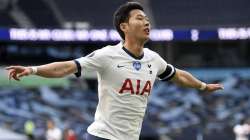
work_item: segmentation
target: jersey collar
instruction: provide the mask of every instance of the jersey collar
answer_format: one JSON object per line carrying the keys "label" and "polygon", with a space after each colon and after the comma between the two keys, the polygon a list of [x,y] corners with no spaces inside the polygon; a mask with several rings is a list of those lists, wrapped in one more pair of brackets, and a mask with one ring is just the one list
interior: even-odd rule
{"label": "jersey collar", "polygon": [[144,53],[140,56],[136,56],[133,54],[127,49],[123,46],[122,49],[129,55],[135,59],[140,60],[144,57]]}

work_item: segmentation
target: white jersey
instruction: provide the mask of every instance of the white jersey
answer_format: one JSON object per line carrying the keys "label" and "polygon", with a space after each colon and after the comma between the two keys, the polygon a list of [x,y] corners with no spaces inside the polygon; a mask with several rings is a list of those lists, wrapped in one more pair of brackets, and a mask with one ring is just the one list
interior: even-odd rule
{"label": "white jersey", "polygon": [[48,129],[46,133],[46,140],[62,140],[62,133],[60,129],[58,128],[54,128],[52,129]]}
{"label": "white jersey", "polygon": [[236,136],[236,140],[249,140],[248,137],[248,136],[250,132],[250,126],[247,124],[242,124],[244,125],[237,124],[239,125],[234,126],[233,130]]}
{"label": "white jersey", "polygon": [[101,49],[95,51],[89,55],[75,60],[75,61],[80,69],[88,69],[97,71],[98,81],[98,94],[99,100],[95,115],[95,120],[87,129],[88,133],[102,138],[114,140],[138,140],[140,133],[143,119],[149,96],[155,80],[157,76],[164,80],[169,79],[174,75],[175,71],[174,67],[168,64],[156,53],[144,47],[144,54],[140,57],[135,57],[125,48],[124,48],[122,42],[117,45],[113,46],[107,46]]}

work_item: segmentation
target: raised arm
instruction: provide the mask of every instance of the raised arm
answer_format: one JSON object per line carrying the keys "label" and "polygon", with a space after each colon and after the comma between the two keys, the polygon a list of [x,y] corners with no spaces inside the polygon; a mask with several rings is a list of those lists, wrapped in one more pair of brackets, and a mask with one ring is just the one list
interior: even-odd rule
{"label": "raised arm", "polygon": [[77,72],[77,66],[75,62],[73,61],[65,61],[61,62],[56,62],[38,66],[27,67],[23,66],[12,66],[6,67],[6,71],[7,69],[9,72],[9,79],[13,79],[12,78],[19,81],[21,77],[26,76],[33,74],[43,77],[50,78],[58,78],[63,77],[70,74]]}
{"label": "raised arm", "polygon": [[211,92],[225,88],[222,86],[224,85],[218,84],[207,84],[199,80],[193,76],[188,72],[183,70],[177,69],[176,68],[176,73],[172,79],[170,80],[177,84],[181,86],[186,87],[194,88],[207,91],[210,92]]}

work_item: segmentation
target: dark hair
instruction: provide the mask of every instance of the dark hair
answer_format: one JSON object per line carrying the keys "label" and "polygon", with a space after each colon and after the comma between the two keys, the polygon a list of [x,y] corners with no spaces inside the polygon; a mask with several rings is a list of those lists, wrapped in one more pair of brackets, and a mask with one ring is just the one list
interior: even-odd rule
{"label": "dark hair", "polygon": [[127,22],[129,19],[130,10],[131,11],[135,9],[138,9],[144,11],[144,10],[140,3],[136,2],[128,2],[124,4],[119,7],[115,12],[113,18],[113,23],[116,29],[120,35],[123,40],[125,40],[125,36],[124,32],[120,29],[120,24],[124,22]]}

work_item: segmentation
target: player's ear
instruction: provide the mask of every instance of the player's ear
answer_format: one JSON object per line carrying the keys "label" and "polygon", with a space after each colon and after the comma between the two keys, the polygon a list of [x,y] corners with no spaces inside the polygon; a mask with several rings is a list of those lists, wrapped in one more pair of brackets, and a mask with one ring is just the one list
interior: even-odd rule
{"label": "player's ear", "polygon": [[127,24],[125,23],[121,23],[120,25],[120,29],[124,32],[126,32],[127,28]]}

